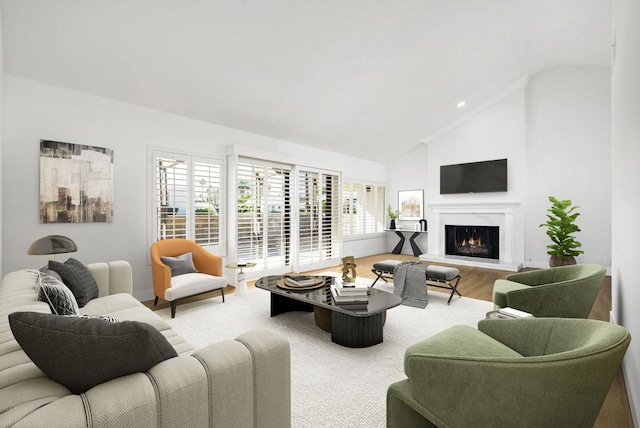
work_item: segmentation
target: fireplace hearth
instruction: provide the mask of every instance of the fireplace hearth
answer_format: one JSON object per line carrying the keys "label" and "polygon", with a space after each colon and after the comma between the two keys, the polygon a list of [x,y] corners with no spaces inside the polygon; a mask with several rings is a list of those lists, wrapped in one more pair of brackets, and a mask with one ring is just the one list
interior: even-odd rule
{"label": "fireplace hearth", "polygon": [[445,225],[445,254],[450,255],[485,258],[499,260],[499,226],[492,226]]}

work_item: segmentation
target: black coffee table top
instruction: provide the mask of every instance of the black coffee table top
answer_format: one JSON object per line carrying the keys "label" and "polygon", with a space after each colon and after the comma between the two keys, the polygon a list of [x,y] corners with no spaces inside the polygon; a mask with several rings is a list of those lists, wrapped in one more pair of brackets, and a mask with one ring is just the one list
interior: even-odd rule
{"label": "black coffee table top", "polygon": [[255,286],[258,288],[264,289],[276,294],[296,300],[335,311],[358,317],[365,317],[373,315],[394,307],[400,305],[402,299],[398,296],[373,288],[369,288],[369,296],[367,310],[352,310],[347,307],[341,306],[335,303],[332,298],[330,287],[335,283],[336,277],[330,276],[323,276],[325,279],[325,285],[317,289],[304,291],[296,291],[283,289],[277,286],[277,281],[281,280],[285,276],[278,275],[263,277],[256,281]]}

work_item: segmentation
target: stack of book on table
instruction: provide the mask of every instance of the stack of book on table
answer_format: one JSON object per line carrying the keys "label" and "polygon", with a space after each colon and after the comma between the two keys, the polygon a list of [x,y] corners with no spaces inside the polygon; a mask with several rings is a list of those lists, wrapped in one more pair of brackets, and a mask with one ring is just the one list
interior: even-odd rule
{"label": "stack of book on table", "polygon": [[366,310],[368,305],[368,287],[364,286],[351,286],[342,284],[335,287],[331,287],[331,291],[333,300],[337,305],[346,309],[355,310]]}
{"label": "stack of book on table", "polygon": [[295,276],[286,276],[284,279],[285,284],[292,287],[308,287],[317,284],[317,278],[311,276],[297,275]]}
{"label": "stack of book on table", "polygon": [[532,314],[527,312],[508,307],[498,309],[498,317],[501,318],[532,318],[533,316]]}

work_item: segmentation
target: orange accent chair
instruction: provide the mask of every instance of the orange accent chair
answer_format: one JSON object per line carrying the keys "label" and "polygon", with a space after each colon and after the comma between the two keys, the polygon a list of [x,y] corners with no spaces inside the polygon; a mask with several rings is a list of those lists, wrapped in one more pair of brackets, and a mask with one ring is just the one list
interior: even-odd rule
{"label": "orange accent chair", "polygon": [[[220,290],[222,294],[222,300],[225,301],[223,288],[227,286],[226,277],[222,277],[222,258],[209,252],[193,241],[185,239],[168,239],[155,242],[150,249],[155,300],[153,305],[157,305],[159,298],[169,301],[171,305],[171,317],[175,318],[176,302],[181,299],[216,290]],[[197,272],[186,273],[172,276],[172,269],[160,259],[164,257],[178,257],[190,252],[192,254],[193,264]]]}

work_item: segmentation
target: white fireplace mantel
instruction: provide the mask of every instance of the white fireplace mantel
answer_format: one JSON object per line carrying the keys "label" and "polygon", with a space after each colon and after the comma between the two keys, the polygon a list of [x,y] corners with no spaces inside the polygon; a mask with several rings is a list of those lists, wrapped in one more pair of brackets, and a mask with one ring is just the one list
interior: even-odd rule
{"label": "white fireplace mantel", "polygon": [[432,213],[436,213],[440,214],[447,213],[492,213],[513,214],[514,210],[521,204],[517,202],[504,202],[468,203],[442,203],[430,204],[429,207]]}
{"label": "white fireplace mantel", "polygon": [[514,260],[515,246],[523,241],[524,235],[524,230],[516,230],[516,224],[520,223],[515,221],[520,201],[493,201],[492,202],[452,203],[438,203],[430,204],[428,208],[430,215],[430,223],[436,227],[429,227],[429,254],[425,254],[424,260],[428,257],[434,257],[438,259],[449,256],[445,256],[445,225],[461,225],[498,226],[500,230],[500,257],[499,264],[510,266],[521,266],[522,260]]}

